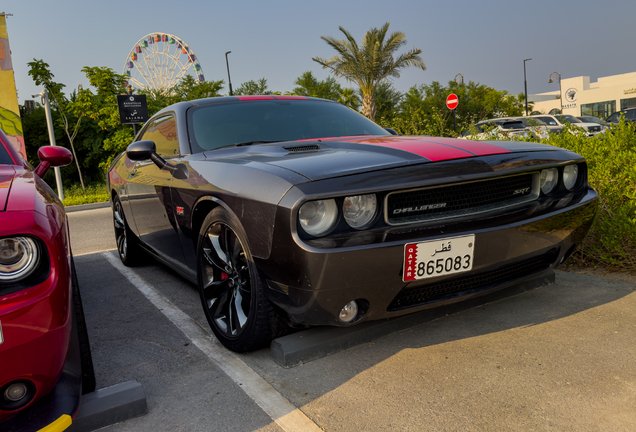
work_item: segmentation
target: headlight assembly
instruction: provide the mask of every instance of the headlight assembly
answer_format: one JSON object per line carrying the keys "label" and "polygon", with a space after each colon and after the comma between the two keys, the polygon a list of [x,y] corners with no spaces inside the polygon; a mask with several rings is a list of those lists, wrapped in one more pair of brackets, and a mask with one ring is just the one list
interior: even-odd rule
{"label": "headlight assembly", "polygon": [[319,236],[327,234],[333,229],[337,222],[338,218],[338,210],[335,200],[331,199],[323,200],[310,201],[302,205],[299,211],[299,218],[300,224],[304,231],[313,236]]}
{"label": "headlight assembly", "polygon": [[0,282],[9,283],[17,282],[24,279],[33,273],[38,266],[40,259],[40,255],[38,247],[36,243],[33,239],[26,237],[9,237],[0,239]]}
{"label": "headlight assembly", "polygon": [[555,168],[548,168],[550,169],[545,169],[541,171],[540,178],[540,185],[542,192],[546,195],[553,191],[558,181],[558,170]]}
{"label": "headlight assembly", "polygon": [[345,198],[343,204],[343,215],[346,221],[352,228],[359,229],[367,228],[374,221],[377,211],[377,202],[375,194],[367,194],[348,197]]}
{"label": "headlight assembly", "polygon": [[570,191],[574,188],[577,182],[578,178],[578,167],[576,164],[564,166],[563,173],[563,182],[566,189]]}

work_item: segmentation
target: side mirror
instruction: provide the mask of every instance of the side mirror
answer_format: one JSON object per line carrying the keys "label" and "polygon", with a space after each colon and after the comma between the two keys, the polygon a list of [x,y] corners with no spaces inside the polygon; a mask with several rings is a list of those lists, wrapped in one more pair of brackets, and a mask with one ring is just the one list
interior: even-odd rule
{"label": "side mirror", "polygon": [[39,177],[43,177],[51,166],[58,167],[69,165],[73,159],[71,152],[66,148],[58,146],[43,146],[38,151],[38,157],[41,161],[39,165],[36,167],[35,172]]}
{"label": "side mirror", "polygon": [[156,153],[156,146],[154,142],[149,140],[144,140],[140,141],[134,142],[127,147],[126,152],[127,157],[132,161],[139,161],[146,160],[150,159],[152,154]]}
{"label": "side mirror", "polygon": [[390,128],[383,128],[387,131],[393,135],[399,135],[394,129]]}

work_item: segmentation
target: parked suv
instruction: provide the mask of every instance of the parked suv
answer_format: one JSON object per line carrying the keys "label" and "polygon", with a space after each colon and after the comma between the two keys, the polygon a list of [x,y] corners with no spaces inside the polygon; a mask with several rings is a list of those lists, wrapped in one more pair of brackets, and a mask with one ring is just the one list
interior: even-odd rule
{"label": "parked suv", "polygon": [[528,117],[533,118],[537,118],[543,121],[550,127],[558,127],[562,128],[566,123],[569,123],[585,130],[587,135],[590,136],[596,135],[602,132],[603,126],[596,123],[585,123],[571,115],[565,114],[559,114],[557,115],[533,115]]}
{"label": "parked suv", "polygon": [[613,124],[618,124],[620,120],[622,114],[625,118],[626,122],[633,123],[631,124],[636,124],[636,107],[631,108],[627,108],[612,114],[607,118],[607,122]]}

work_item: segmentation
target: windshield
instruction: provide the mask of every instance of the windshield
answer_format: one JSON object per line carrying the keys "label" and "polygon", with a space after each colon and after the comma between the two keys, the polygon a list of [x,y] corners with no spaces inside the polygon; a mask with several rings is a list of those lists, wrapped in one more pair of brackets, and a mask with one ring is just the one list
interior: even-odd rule
{"label": "windshield", "polygon": [[338,103],[314,100],[259,100],[218,103],[190,108],[188,112],[188,125],[194,152],[204,151],[241,143],[287,141],[333,137],[372,135],[391,135],[387,131],[358,113]]}
{"label": "windshield", "polygon": [[553,126],[557,126],[557,124],[555,120],[550,117],[536,117],[545,123],[547,125]]}
{"label": "windshield", "polygon": [[575,117],[571,115],[556,115],[557,119],[562,123],[567,123],[565,122],[574,123],[582,123],[580,120]]}
{"label": "windshield", "polygon": [[537,118],[533,118],[521,117],[516,119],[521,122],[527,127],[535,127],[544,126],[547,124],[541,120]]}
{"label": "windshield", "polygon": [[592,116],[580,116],[577,118],[583,122],[591,123],[595,123],[602,124],[603,122],[598,117]]}

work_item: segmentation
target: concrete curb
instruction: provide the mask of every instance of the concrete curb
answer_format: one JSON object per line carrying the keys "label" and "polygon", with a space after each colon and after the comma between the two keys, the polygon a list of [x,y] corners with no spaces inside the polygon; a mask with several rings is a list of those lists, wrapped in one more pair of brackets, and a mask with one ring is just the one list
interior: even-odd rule
{"label": "concrete curb", "polygon": [[72,424],[67,430],[69,432],[86,432],[96,430],[110,425],[128,420],[146,414],[147,410],[146,397],[143,389],[141,383],[134,381],[129,381],[109,387],[97,390],[93,392],[82,396],[80,409]]}
{"label": "concrete curb", "polygon": [[65,207],[65,211],[66,213],[70,213],[79,211],[106,208],[110,207],[110,202],[102,202],[98,203],[95,203],[79,205],[67,206]]}
{"label": "concrete curb", "polygon": [[447,315],[452,314],[519,294],[525,291],[556,282],[554,270],[546,270],[533,278],[508,288],[485,295],[459,302],[436,307],[408,315],[389,319],[369,322],[355,326],[343,328],[339,327],[316,327],[300,332],[278,338],[272,341],[270,348],[270,353],[273,359],[280,365],[286,368],[293,367],[377,339],[381,337],[425,323]]}

